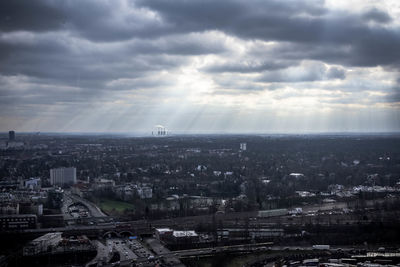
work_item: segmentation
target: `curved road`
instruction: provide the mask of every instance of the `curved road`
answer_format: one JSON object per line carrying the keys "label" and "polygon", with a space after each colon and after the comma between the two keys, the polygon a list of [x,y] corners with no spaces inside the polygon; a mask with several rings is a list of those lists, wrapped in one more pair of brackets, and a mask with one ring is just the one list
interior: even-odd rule
{"label": "curved road", "polygon": [[71,198],[74,202],[80,202],[85,205],[88,209],[92,217],[107,217],[107,215],[103,213],[99,207],[98,207],[93,203],[87,200],[76,195],[72,194],[69,191],[65,191],[64,193],[67,197]]}

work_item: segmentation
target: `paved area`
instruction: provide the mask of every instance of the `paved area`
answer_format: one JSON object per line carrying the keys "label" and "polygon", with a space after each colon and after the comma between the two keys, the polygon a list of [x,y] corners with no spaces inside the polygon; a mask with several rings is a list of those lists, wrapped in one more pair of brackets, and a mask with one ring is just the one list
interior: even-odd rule
{"label": "paved area", "polygon": [[72,202],[75,203],[79,202],[85,205],[88,209],[90,213],[91,217],[107,217],[107,215],[103,213],[99,207],[98,207],[93,203],[81,197],[71,193],[71,192],[66,190],[65,192],[64,190],[64,199],[71,199]]}
{"label": "paved area", "polygon": [[69,212],[68,207],[74,203],[70,196],[69,195],[64,193],[63,202],[63,204],[61,208],[61,211],[63,215],[65,220],[73,219],[73,218]]}
{"label": "paved area", "polygon": [[107,215],[102,212],[99,207],[98,207],[93,203],[87,200],[76,195],[72,194],[68,191],[65,191],[64,193],[64,197],[71,198],[73,202],[80,202],[84,204],[88,209],[90,213],[91,217],[107,217]]}
{"label": "paved area", "polygon": [[146,258],[147,259],[152,256],[154,257],[153,253],[150,251],[145,247],[137,240],[127,240],[127,242],[129,246],[129,248],[133,250],[138,256],[138,257],[142,258]]}
{"label": "paved area", "polygon": [[120,262],[121,266],[128,265],[133,261],[138,259],[138,256],[130,249],[129,245],[126,240],[121,239],[117,238],[119,239],[109,239],[106,241],[106,245],[107,249],[110,254],[110,255],[114,252],[118,252],[120,256]]}
{"label": "paved area", "polygon": [[96,266],[98,262],[107,263],[110,259],[110,254],[107,246],[106,246],[99,241],[98,240],[94,240],[93,242],[97,247],[97,254],[95,258],[93,260],[86,264],[86,267],[88,267],[92,265]]}
{"label": "paved area", "polygon": [[184,267],[185,265],[179,260],[177,256],[164,246],[160,243],[160,241],[154,238],[149,238],[145,240],[146,243],[156,255],[164,261],[169,266],[180,267]]}

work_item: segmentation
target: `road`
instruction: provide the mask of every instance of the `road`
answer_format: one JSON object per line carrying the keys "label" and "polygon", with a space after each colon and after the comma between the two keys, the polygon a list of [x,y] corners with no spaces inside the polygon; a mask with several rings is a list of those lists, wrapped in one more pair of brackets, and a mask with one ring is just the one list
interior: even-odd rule
{"label": "road", "polygon": [[163,259],[165,263],[169,264],[169,266],[182,267],[186,266],[184,265],[183,265],[175,253],[172,252],[160,243],[160,241],[154,238],[149,238],[145,240],[146,243],[154,252],[156,256]]}
{"label": "road", "polygon": [[[313,254],[317,255],[323,253],[334,253],[340,251],[340,253],[346,252],[349,253],[358,247],[353,246],[333,247],[327,250],[320,250],[316,249],[311,246],[273,246],[272,242],[259,243],[253,244],[233,245],[227,246],[211,247],[185,250],[171,251],[161,245],[157,239],[150,238],[145,241],[154,253],[154,254],[150,251],[137,240],[133,240],[111,239],[107,240],[106,250],[111,254],[112,251],[117,251],[120,253],[121,257],[119,264],[122,266],[127,266],[134,262],[138,264],[143,263],[141,264],[152,266],[158,262],[164,262],[169,266],[182,267],[186,266],[180,262],[179,258],[187,258],[208,257],[220,253],[226,253],[233,254],[237,253],[241,254],[246,253],[260,253],[264,252],[271,256],[276,255],[307,254]],[[103,266],[112,266],[112,264],[106,264]],[[360,249],[364,247],[359,247]]]}
{"label": "road", "polygon": [[68,220],[73,219],[73,218],[69,212],[68,207],[74,203],[72,199],[66,194],[64,190],[63,204],[61,208],[61,211],[64,217],[64,220]]}
{"label": "road", "polygon": [[65,195],[68,199],[69,198],[75,203],[79,202],[85,205],[88,209],[90,213],[91,217],[107,217],[107,215],[103,213],[99,207],[98,207],[93,203],[87,200],[76,195],[72,194],[68,191],[64,191],[64,197]]}
{"label": "road", "polygon": [[99,262],[103,262],[107,263],[110,259],[110,254],[108,249],[107,246],[106,246],[99,241],[97,240],[93,240],[95,241],[91,241],[97,246],[97,254],[95,258],[85,265],[88,267]]}
{"label": "road", "polygon": [[136,260],[138,257],[128,246],[125,241],[124,241],[120,239],[108,239],[106,242],[109,252],[116,251],[119,253],[120,257],[120,261],[129,261]]}

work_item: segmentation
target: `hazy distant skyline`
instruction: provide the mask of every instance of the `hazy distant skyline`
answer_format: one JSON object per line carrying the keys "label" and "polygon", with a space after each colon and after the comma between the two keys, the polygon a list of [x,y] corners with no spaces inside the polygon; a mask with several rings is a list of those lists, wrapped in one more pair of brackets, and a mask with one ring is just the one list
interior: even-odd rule
{"label": "hazy distant skyline", "polygon": [[151,132],[157,124],[165,125],[173,133],[283,133],[326,132],[400,132],[400,1],[356,0],[263,1],[159,0],[109,0],[71,1],[42,0],[34,1],[13,0],[0,2],[0,131],[87,132]]}

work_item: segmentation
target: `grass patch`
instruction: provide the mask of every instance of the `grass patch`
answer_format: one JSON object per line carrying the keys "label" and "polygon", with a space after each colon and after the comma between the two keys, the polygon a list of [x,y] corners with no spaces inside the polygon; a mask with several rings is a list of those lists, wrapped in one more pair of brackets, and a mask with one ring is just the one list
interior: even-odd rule
{"label": "grass patch", "polygon": [[101,209],[107,213],[115,213],[115,212],[119,213],[123,213],[125,210],[126,209],[134,209],[134,205],[133,204],[121,201],[112,200],[108,199],[100,199],[99,205]]}

